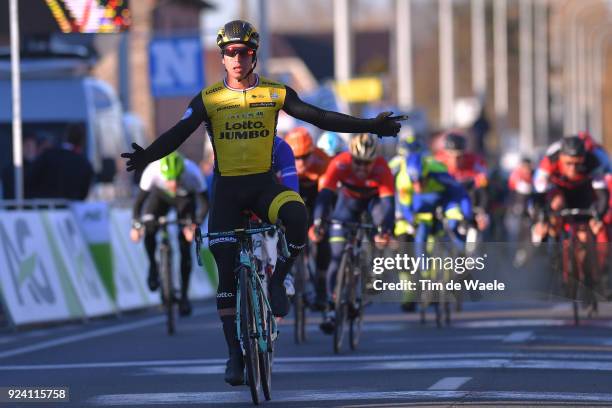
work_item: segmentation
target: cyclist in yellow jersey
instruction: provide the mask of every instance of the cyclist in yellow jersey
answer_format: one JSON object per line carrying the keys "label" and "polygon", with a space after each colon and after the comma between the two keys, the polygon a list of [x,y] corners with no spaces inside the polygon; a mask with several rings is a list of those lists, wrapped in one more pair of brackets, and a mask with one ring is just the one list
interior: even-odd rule
{"label": "cyclist in yellow jersey", "polygon": [[[249,22],[235,20],[226,24],[218,31],[217,44],[221,50],[221,60],[226,72],[226,79],[204,89],[193,98],[180,121],[145,149],[133,143],[134,152],[121,154],[126,159],[128,171],[144,168],[148,163],[159,159],[176,149],[204,122],[215,153],[215,177],[211,187],[213,199],[210,205],[209,231],[214,232],[230,230],[241,227],[243,210],[251,210],[266,222],[275,223],[280,220],[285,228],[290,254],[289,258],[279,257],[270,284],[270,301],[275,316],[286,316],[289,306],[283,282],[295,259],[306,242],[307,214],[299,194],[278,183],[271,171],[272,152],[278,114],[281,109],[290,115],[326,130],[351,133],[368,132],[383,136],[396,136],[400,128],[399,120],[386,111],[371,119],[361,119],[335,112],[325,111],[301,101],[295,91],[287,86],[259,76],[253,72],[256,65],[259,34]],[[235,239],[210,240],[210,247],[217,264],[219,275],[219,284],[217,292],[217,305],[229,351],[225,380],[232,385],[243,385],[243,361],[239,342],[236,335],[235,314],[236,310],[234,266],[236,251]]]}

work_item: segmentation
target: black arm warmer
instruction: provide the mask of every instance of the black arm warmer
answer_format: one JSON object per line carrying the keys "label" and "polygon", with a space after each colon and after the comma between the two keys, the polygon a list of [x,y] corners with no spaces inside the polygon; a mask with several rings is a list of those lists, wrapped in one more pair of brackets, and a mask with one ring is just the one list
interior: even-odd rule
{"label": "black arm warmer", "polygon": [[195,216],[195,221],[194,221],[197,225],[201,225],[203,222],[209,207],[208,196],[206,191],[198,193],[195,194],[196,206],[197,210]]}
{"label": "black arm warmer", "polygon": [[482,187],[477,189],[474,192],[474,206],[480,208],[486,212],[488,208],[488,192],[486,188]]}
{"label": "black arm warmer", "polygon": [[351,133],[368,132],[373,131],[374,119],[363,119],[335,112],[324,110],[304,102],[300,99],[295,91],[286,85],[286,95],[283,110],[290,115],[300,120],[311,123],[321,129],[331,131]]}
{"label": "black arm warmer", "polygon": [[383,219],[382,226],[383,232],[393,232],[395,213],[395,195],[381,198],[380,202],[383,215]]}
{"label": "black arm warmer", "polygon": [[149,195],[150,193],[147,191],[141,189],[140,188],[137,196],[134,202],[132,212],[132,218],[133,220],[137,220],[140,218],[142,210],[144,203]]}
{"label": "black arm warmer", "polygon": [[544,221],[548,209],[546,203],[546,199],[547,193],[537,193],[537,192],[532,195],[533,210],[532,215],[533,221],[538,222]]}
{"label": "black arm warmer", "polygon": [[191,100],[186,113],[191,109],[191,112],[189,116],[183,118],[170,129],[161,135],[145,150],[148,163],[161,159],[177,149],[198,127],[206,118],[205,108],[200,93]]}
{"label": "black arm warmer", "polygon": [[329,209],[336,193],[329,189],[325,188],[318,193],[313,215],[313,219],[325,219],[328,217]]}
{"label": "black arm warmer", "polygon": [[607,211],[608,207],[609,193],[606,189],[595,189],[595,201],[593,207],[598,215],[599,219],[602,219]]}

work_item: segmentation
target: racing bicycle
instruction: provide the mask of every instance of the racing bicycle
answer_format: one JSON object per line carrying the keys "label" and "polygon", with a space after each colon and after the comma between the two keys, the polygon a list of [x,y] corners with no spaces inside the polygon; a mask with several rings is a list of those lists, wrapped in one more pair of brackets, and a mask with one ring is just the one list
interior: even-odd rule
{"label": "racing bicycle", "polygon": [[336,283],[333,296],[335,313],[335,323],[333,341],[333,350],[337,355],[341,350],[347,325],[349,333],[349,343],[351,350],[355,350],[359,344],[362,326],[365,301],[365,282],[367,278],[367,264],[364,255],[363,243],[369,241],[370,233],[378,228],[371,224],[332,220],[331,225],[339,225],[346,230],[346,242],[336,276]]}
{"label": "racing bicycle", "polygon": [[162,298],[162,303],[167,317],[166,321],[167,331],[168,335],[173,335],[176,330],[176,305],[178,304],[179,294],[174,282],[173,265],[173,254],[168,227],[171,225],[176,225],[180,227],[193,225],[191,220],[182,220],[168,219],[164,215],[152,221],[159,229],[161,238],[159,248],[159,268],[161,280]]}
{"label": "racing bicycle", "polygon": [[259,391],[261,387],[266,400],[271,400],[271,378],[274,348],[274,343],[278,335],[277,324],[272,312],[265,288],[266,274],[261,262],[253,255],[253,235],[274,231],[278,233],[281,250],[284,256],[289,257],[289,253],[283,230],[279,226],[251,221],[250,217],[246,214],[243,228],[225,232],[214,232],[202,233],[200,229],[196,229],[196,251],[198,255],[198,264],[201,265],[199,251],[203,238],[233,238],[237,239],[239,250],[238,260],[235,272],[237,278],[236,307],[236,314],[237,334],[240,342],[245,363],[246,375],[253,403],[257,405],[260,401]]}

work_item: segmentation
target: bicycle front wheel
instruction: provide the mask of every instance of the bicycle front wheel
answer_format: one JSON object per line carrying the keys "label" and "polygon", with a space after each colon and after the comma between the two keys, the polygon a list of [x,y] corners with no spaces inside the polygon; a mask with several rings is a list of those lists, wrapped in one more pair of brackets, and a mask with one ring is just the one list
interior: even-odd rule
{"label": "bicycle front wheel", "polygon": [[295,265],[295,284],[294,307],[294,340],[296,344],[302,344],[305,340],[305,308],[306,308],[304,296],[305,288],[305,278],[306,268],[304,256],[302,253],[298,258]]}
{"label": "bicycle front wheel", "polygon": [[259,363],[259,354],[257,338],[257,332],[253,298],[253,290],[249,274],[250,270],[246,266],[241,266],[238,271],[239,280],[240,302],[240,338],[243,348],[248,383],[251,393],[252,400],[255,405],[259,405],[259,389],[261,385]]}
{"label": "bicycle front wheel", "polygon": [[348,315],[348,283],[349,273],[351,273],[352,265],[350,258],[350,254],[345,250],[341,260],[340,266],[337,273],[336,280],[336,286],[334,295],[335,299],[335,322],[333,346],[334,352],[336,354],[340,353],[344,337],[345,326],[346,326]]}
{"label": "bicycle front wheel", "polygon": [[262,387],[263,393],[266,400],[271,400],[272,380],[272,371],[274,347],[273,336],[273,324],[272,320],[274,317],[266,307],[264,296],[261,291],[259,294],[259,302],[262,330],[267,346],[267,350],[259,350],[259,363]]}
{"label": "bicycle front wheel", "polygon": [[349,343],[351,350],[356,350],[360,340],[364,312],[365,280],[365,273],[366,269],[363,262],[358,262],[352,273],[352,278],[350,284],[350,299],[349,316],[350,320],[349,331]]}
{"label": "bicycle front wheel", "polygon": [[579,301],[578,296],[580,280],[575,250],[576,246],[573,237],[569,237],[564,244],[563,250],[568,251],[563,255],[563,259],[567,262],[567,295],[572,300],[574,323],[577,327],[580,323],[579,310]]}
{"label": "bicycle front wheel", "polygon": [[168,248],[160,248],[160,259],[162,283],[162,298],[167,320],[167,333],[172,336],[175,332],[175,324],[174,301],[174,291],[172,279],[172,273],[170,255]]}

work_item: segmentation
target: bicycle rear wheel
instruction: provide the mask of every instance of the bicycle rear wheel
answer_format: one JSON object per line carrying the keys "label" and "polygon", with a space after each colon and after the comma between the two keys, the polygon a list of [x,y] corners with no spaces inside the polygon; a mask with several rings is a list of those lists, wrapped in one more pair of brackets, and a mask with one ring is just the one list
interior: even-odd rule
{"label": "bicycle rear wheel", "polygon": [[248,383],[251,393],[252,400],[255,405],[259,405],[259,389],[261,385],[258,350],[257,333],[252,294],[253,290],[249,276],[249,270],[246,266],[241,266],[238,271],[239,279],[240,301],[240,335],[244,353],[244,357]]}
{"label": "bicycle rear wheel", "polygon": [[351,271],[352,262],[350,260],[350,254],[345,249],[336,278],[335,299],[334,303],[335,307],[335,323],[333,345],[334,353],[338,354],[341,350],[344,337],[345,328],[348,316],[348,276]]}
{"label": "bicycle rear wheel", "polygon": [[162,298],[167,320],[166,318],[167,333],[172,336],[175,332],[174,291],[172,277],[172,273],[169,249],[165,248],[160,248],[160,260],[162,283]]}

